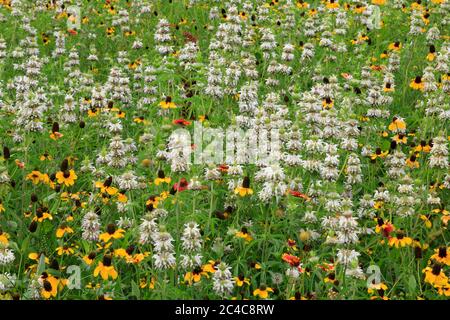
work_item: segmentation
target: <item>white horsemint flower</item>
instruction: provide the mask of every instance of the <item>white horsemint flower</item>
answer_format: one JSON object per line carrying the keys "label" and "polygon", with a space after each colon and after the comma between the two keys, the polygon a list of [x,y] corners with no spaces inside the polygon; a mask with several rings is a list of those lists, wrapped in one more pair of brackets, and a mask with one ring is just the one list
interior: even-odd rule
{"label": "white horsemint flower", "polygon": [[229,295],[232,291],[234,287],[234,281],[230,270],[231,268],[225,262],[221,262],[216,266],[216,270],[213,275],[213,290],[219,295],[223,297]]}
{"label": "white horsemint flower", "polygon": [[147,214],[141,219],[141,223],[139,226],[139,243],[144,244],[146,244],[150,242],[154,234],[157,232],[158,228],[155,215],[153,213]]}
{"label": "white horsemint flower", "polygon": [[433,139],[433,145],[430,152],[429,164],[431,168],[440,168],[444,169],[449,167],[448,154],[450,153],[448,152],[447,139],[443,136],[439,136]]}
{"label": "white horsemint flower", "polygon": [[6,244],[0,243],[0,266],[4,266],[9,264],[13,262],[15,259],[14,251],[11,249],[7,248]]}
{"label": "white horsemint flower", "polygon": [[175,267],[176,261],[174,247],[172,243],[173,242],[173,238],[170,233],[166,231],[164,226],[160,226],[158,231],[154,232],[152,236],[152,240],[154,248],[155,254],[154,252],[153,258],[155,261],[155,267],[158,269],[166,269]]}
{"label": "white horsemint flower", "polygon": [[97,241],[100,234],[100,227],[101,227],[98,214],[92,211],[88,211],[84,216],[81,223],[82,233],[82,238],[85,240],[93,241]]}
{"label": "white horsemint flower", "polygon": [[172,40],[172,38],[170,32],[170,25],[169,23],[166,19],[162,18],[164,19],[160,19],[156,27],[156,32],[155,30],[154,38],[156,45],[156,50],[162,55],[166,55],[172,52],[173,50],[172,46],[170,44]]}
{"label": "white horsemint flower", "polygon": [[185,228],[181,237],[182,245],[183,249],[187,251],[199,251],[201,248],[203,239],[202,241],[200,230],[198,224],[192,221],[185,224]]}

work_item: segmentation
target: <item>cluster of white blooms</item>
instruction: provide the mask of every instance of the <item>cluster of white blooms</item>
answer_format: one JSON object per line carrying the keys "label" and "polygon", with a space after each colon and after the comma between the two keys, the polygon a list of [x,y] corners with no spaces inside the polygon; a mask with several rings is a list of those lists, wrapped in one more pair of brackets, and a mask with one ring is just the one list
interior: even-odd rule
{"label": "cluster of white blooms", "polygon": [[285,174],[283,169],[277,161],[271,164],[262,168],[257,172],[255,176],[255,180],[259,182],[263,182],[261,191],[258,194],[259,199],[265,203],[269,202],[274,196],[278,201],[286,192],[288,187],[285,181]]}
{"label": "cluster of white blooms", "polygon": [[175,253],[174,247],[172,243],[173,242],[173,238],[169,232],[167,232],[163,226],[159,226],[159,230],[158,230],[152,235],[152,239],[154,250],[153,258],[155,263],[155,267],[158,269],[167,269],[175,267],[176,262]]}
{"label": "cluster of white blooms", "polygon": [[130,163],[136,163],[136,158],[134,155],[136,148],[134,141],[132,139],[122,140],[120,136],[116,136],[112,138],[107,152],[102,151],[97,158],[96,163],[99,165],[106,165],[115,168],[122,168],[126,167]]}
{"label": "cluster of white blooms", "polygon": [[155,85],[155,81],[157,78],[155,74],[156,73],[156,69],[152,66],[146,66],[143,71],[143,79],[144,83],[142,91],[144,95],[145,96],[141,99],[141,103],[144,105],[149,105],[157,101],[155,95],[157,92],[157,88]]}
{"label": "cluster of white blooms", "polygon": [[64,71],[69,73],[68,74],[67,76],[64,80],[65,84],[71,87],[74,91],[78,91],[78,86],[80,82],[81,73],[79,68],[80,64],[80,60],[78,52],[76,48],[75,47],[70,50],[68,58],[64,65]]}
{"label": "cluster of white blooms", "polygon": [[105,93],[106,91],[111,99],[121,103],[122,107],[127,107],[131,101],[131,90],[129,86],[130,79],[117,67],[112,67],[108,79],[105,86]]}
{"label": "cluster of white blooms", "polygon": [[61,31],[56,31],[54,32],[55,40],[55,48],[53,52],[52,53],[52,57],[55,58],[62,56],[66,51],[65,46],[65,34]]}
{"label": "cluster of white blooms", "polygon": [[154,38],[156,45],[156,50],[162,55],[166,55],[172,52],[174,48],[170,45],[171,41],[170,26],[169,22],[165,19],[164,18],[159,20],[155,33]]}
{"label": "cluster of white blooms", "polygon": [[180,51],[179,56],[180,64],[184,69],[188,71],[193,70],[199,67],[200,65],[197,61],[196,63],[197,56],[199,52],[199,48],[196,42],[194,41],[188,41],[185,45]]}
{"label": "cluster of white blooms", "polygon": [[84,240],[93,241],[97,241],[99,237],[101,224],[100,223],[100,219],[97,213],[93,211],[88,211],[83,217],[81,224],[82,232],[82,237]]}
{"label": "cluster of white blooms", "polygon": [[8,245],[7,245],[2,242],[0,242],[0,266],[4,266],[9,264],[13,262],[15,260],[15,256],[13,250],[8,248]]}
{"label": "cluster of white blooms", "polygon": [[433,139],[433,145],[430,152],[429,165],[432,168],[440,168],[445,169],[449,167],[449,163],[448,156],[449,155],[448,148],[447,143],[448,145],[447,139],[443,136],[439,136]]}
{"label": "cluster of white blooms", "polygon": [[199,226],[196,222],[191,221],[185,224],[183,232],[181,238],[183,251],[184,249],[186,253],[181,255],[181,266],[186,269],[193,269],[201,265],[202,256],[199,252],[201,251],[203,241],[201,237]]}
{"label": "cluster of white blooms", "polygon": [[170,162],[171,166],[171,170],[174,172],[182,172],[186,171],[190,168],[191,162],[191,158],[190,160],[191,153],[190,136],[183,131],[179,133],[171,134],[167,147],[168,151],[164,153],[164,157]]}
{"label": "cluster of white blooms", "polygon": [[75,102],[73,97],[70,93],[65,96],[65,101],[63,107],[62,106],[62,111],[60,115],[60,121],[63,123],[75,123],[77,120],[77,113],[76,115],[77,106],[76,102]]}
{"label": "cluster of white blooms", "polygon": [[2,63],[2,60],[6,57],[7,53],[7,46],[6,42],[3,37],[0,37],[0,63]]}
{"label": "cluster of white blooms", "polygon": [[125,172],[116,179],[118,185],[121,190],[129,190],[138,189],[139,185],[138,178],[133,171],[129,171]]}
{"label": "cluster of white blooms", "polygon": [[222,297],[229,295],[232,291],[234,287],[234,281],[230,270],[231,268],[225,262],[221,262],[216,266],[216,270],[213,275],[213,289],[216,293]]}
{"label": "cluster of white blooms", "polygon": [[404,217],[412,215],[416,213],[415,206],[416,204],[420,204],[420,199],[414,187],[412,179],[407,175],[403,176],[400,181],[397,188],[398,195],[393,196],[393,200],[392,202],[397,208],[395,212],[400,216]]}
{"label": "cluster of white blooms", "polygon": [[7,273],[0,273],[0,292],[4,292],[9,290],[15,287],[16,282],[17,278],[15,274],[11,274],[6,272]]}
{"label": "cluster of white blooms", "polygon": [[139,226],[139,243],[144,244],[146,244],[150,242],[154,234],[158,229],[158,227],[156,219],[154,212],[144,215],[141,219],[141,223]]}
{"label": "cluster of white blooms", "polygon": [[346,172],[346,183],[350,185],[356,184],[362,182],[362,177],[361,162],[357,155],[353,153],[351,154],[350,154],[347,161]]}
{"label": "cluster of white blooms", "polygon": [[406,157],[404,153],[399,149],[401,148],[396,148],[395,150],[386,157],[386,165],[388,168],[388,175],[393,178],[398,178],[404,175],[405,173],[405,169]]}

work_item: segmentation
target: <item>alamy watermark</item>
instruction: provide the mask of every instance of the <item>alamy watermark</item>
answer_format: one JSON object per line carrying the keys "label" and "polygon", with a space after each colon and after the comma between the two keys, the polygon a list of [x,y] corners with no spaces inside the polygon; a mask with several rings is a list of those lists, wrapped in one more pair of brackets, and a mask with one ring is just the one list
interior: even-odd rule
{"label": "alamy watermark", "polygon": [[72,5],[74,6],[69,6],[66,11],[68,15],[67,24],[67,28],[70,30],[79,30],[81,27],[81,8],[78,6]]}
{"label": "alamy watermark", "polygon": [[236,126],[231,126],[227,128],[213,128],[203,126],[201,122],[195,121],[193,124],[193,137],[189,130],[182,128],[173,131],[169,138],[169,152],[183,159],[178,159],[188,163],[201,164],[221,164],[225,163],[242,164],[271,163],[279,161],[281,153],[281,142],[279,129],[275,128],[268,130],[263,128],[259,129],[249,129],[245,130]]}

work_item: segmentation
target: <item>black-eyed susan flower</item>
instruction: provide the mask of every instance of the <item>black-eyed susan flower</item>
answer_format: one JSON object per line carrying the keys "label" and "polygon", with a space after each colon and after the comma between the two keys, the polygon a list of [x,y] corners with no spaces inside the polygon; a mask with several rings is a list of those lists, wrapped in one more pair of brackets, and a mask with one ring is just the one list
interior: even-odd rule
{"label": "black-eyed susan flower", "polygon": [[98,108],[89,108],[87,112],[88,113],[88,117],[90,118],[94,118],[95,117],[100,113],[100,109]]}
{"label": "black-eyed susan flower", "polygon": [[112,259],[111,255],[105,255],[102,261],[100,261],[94,271],[94,277],[98,277],[99,273],[103,280],[107,280],[110,278],[115,279],[119,276],[117,272],[112,264]]}
{"label": "black-eyed susan flower", "polygon": [[34,170],[26,176],[26,180],[28,180],[32,181],[33,184],[37,185],[41,180],[41,172],[37,170]]}
{"label": "black-eyed susan flower", "polygon": [[34,216],[33,221],[42,222],[45,220],[53,220],[53,216],[48,212],[48,208],[46,207],[39,207],[38,209],[37,207],[35,218]]}
{"label": "black-eyed susan flower", "polygon": [[393,117],[392,122],[389,124],[388,129],[393,132],[404,132],[406,129],[406,125],[405,120],[399,117]]}
{"label": "black-eyed susan flower", "polygon": [[392,92],[396,89],[394,89],[394,85],[392,83],[388,82],[386,82],[383,89],[384,92]]}
{"label": "black-eyed susan flower", "polygon": [[329,109],[333,108],[334,104],[334,102],[332,98],[328,97],[327,97],[322,100],[322,107],[325,109]]}
{"label": "black-eyed susan flower", "polygon": [[146,205],[147,209],[151,210],[152,209],[157,208],[161,199],[159,196],[153,195],[151,196],[150,196],[146,202]]}
{"label": "black-eyed susan flower", "polygon": [[95,184],[95,187],[101,189],[99,190],[103,193],[106,193],[110,195],[114,195],[117,194],[118,190],[117,188],[111,186],[112,184],[112,177],[110,176],[102,183],[101,181],[97,181]]}
{"label": "black-eyed susan flower", "polygon": [[63,184],[66,186],[70,186],[74,185],[78,177],[73,169],[69,169],[71,170],[59,171],[56,174],[56,178],[59,184]]}
{"label": "black-eyed susan flower", "polygon": [[74,254],[74,250],[72,246],[67,245],[63,245],[58,247],[57,247],[55,251],[56,251],[59,256],[66,255],[70,255]]}
{"label": "black-eyed susan flower", "polygon": [[450,285],[448,282],[447,284],[443,286],[439,286],[438,289],[438,294],[441,295],[448,297],[450,297]]}
{"label": "black-eyed susan flower", "polygon": [[0,244],[7,245],[8,245],[9,241],[9,234],[4,232],[0,229]]}
{"label": "black-eyed susan flower", "polygon": [[244,178],[241,186],[235,188],[234,192],[236,193],[234,194],[239,194],[239,196],[243,197],[247,195],[251,195],[253,194],[253,190],[250,187],[250,179],[248,176],[244,177]]}
{"label": "black-eyed susan flower", "polygon": [[158,176],[154,181],[155,185],[160,185],[161,183],[165,183],[169,184],[171,183],[171,179],[170,177],[166,177],[164,171],[160,169],[159,171],[158,169]]}
{"label": "black-eyed susan flower", "polygon": [[435,253],[430,257],[430,259],[436,261],[437,263],[444,264],[448,266],[450,266],[450,247],[447,247],[443,246],[439,248],[434,250]]}
{"label": "black-eyed susan flower", "polygon": [[44,45],[48,45],[50,42],[50,37],[45,33],[41,33],[41,35],[42,41]]}
{"label": "black-eyed susan flower", "polygon": [[124,234],[125,230],[118,228],[118,230],[114,224],[108,224],[107,228],[105,233],[103,233],[99,236],[99,240],[100,240],[106,243],[110,241],[112,239],[119,239],[124,237]]}
{"label": "black-eyed susan flower", "polygon": [[255,297],[259,297],[263,299],[267,299],[269,297],[269,293],[272,292],[272,293],[274,292],[272,288],[268,287],[265,285],[261,285],[261,286],[253,291],[253,296]]}
{"label": "black-eyed susan flower", "polygon": [[389,43],[388,49],[394,51],[398,51],[400,50],[402,46],[400,42],[398,41],[395,42],[390,44]]}
{"label": "black-eyed susan flower", "polygon": [[236,232],[235,235],[237,238],[241,238],[245,240],[247,242],[249,242],[254,239],[252,237],[249,233],[246,227],[242,227],[240,231]]}
{"label": "black-eyed susan flower", "polygon": [[208,272],[203,270],[203,268],[199,267],[198,267],[191,271],[186,273],[184,277],[184,281],[185,281],[190,285],[192,285],[192,283],[196,283],[200,281],[202,277],[203,276],[207,278],[209,278]]}
{"label": "black-eyed susan flower", "polygon": [[171,97],[170,96],[166,96],[165,100],[160,102],[159,104],[162,109],[174,109],[176,108],[176,104],[173,102]]}
{"label": "black-eyed susan flower", "polygon": [[410,88],[414,89],[415,90],[423,91],[424,87],[424,83],[421,76],[416,76],[410,83]]}
{"label": "black-eyed susan flower", "polygon": [[333,0],[328,0],[326,3],[326,8],[332,10],[337,10],[339,7],[339,3],[337,1]]}
{"label": "black-eyed susan flower", "polygon": [[263,267],[260,266],[262,265],[255,261],[250,261],[249,264],[250,268],[254,269],[259,270]]}
{"label": "black-eyed susan flower", "polygon": [[387,285],[382,282],[378,282],[380,283],[370,283],[368,287],[368,293],[372,295],[374,295],[369,299],[374,300],[380,298],[383,300],[388,300],[388,298],[385,294],[388,288]]}
{"label": "black-eyed susan flower", "polygon": [[83,260],[87,265],[91,265],[95,259],[96,257],[96,252],[93,251],[91,252],[87,255],[83,256]]}
{"label": "black-eyed susan flower", "polygon": [[429,146],[425,140],[421,140],[419,145],[415,147],[414,152],[420,152],[429,153],[431,150],[431,146]]}
{"label": "black-eyed susan flower", "polygon": [[436,50],[434,45],[430,45],[429,49],[429,53],[427,55],[426,59],[431,62],[432,61],[435,59],[436,55]]}
{"label": "black-eyed susan flower", "polygon": [[45,264],[49,264],[49,259],[42,253],[32,252],[28,254],[28,258],[37,262],[39,262],[41,258],[41,255],[44,255],[44,260]]}
{"label": "black-eyed susan flower", "polygon": [[405,134],[401,133],[397,134],[391,139],[394,141],[398,144],[406,144],[407,142],[407,138],[408,138]]}
{"label": "black-eyed susan flower", "polygon": [[58,290],[59,280],[45,272],[43,272],[41,276],[39,278],[39,283],[40,283],[42,287],[41,292],[41,296],[46,299],[50,299],[52,297],[56,297],[57,295]]}
{"label": "black-eyed susan flower", "polygon": [[434,286],[446,286],[448,283],[448,278],[445,274],[442,269],[442,265],[438,263],[436,263],[431,267],[427,267],[421,271],[425,274],[425,278],[424,281]]}
{"label": "black-eyed susan flower", "polygon": [[308,300],[307,298],[303,296],[300,292],[296,291],[294,294],[294,296],[290,297],[289,300]]}
{"label": "black-eyed susan flower", "polygon": [[412,245],[413,241],[412,238],[405,236],[403,232],[399,230],[397,232],[395,237],[391,237],[388,242],[389,246],[395,246],[396,248],[403,247],[407,246]]}
{"label": "black-eyed susan flower", "polygon": [[54,158],[47,152],[46,152],[39,157],[40,161],[50,161]]}
{"label": "black-eyed susan flower", "polygon": [[410,168],[412,169],[417,168],[419,168],[420,165],[418,161],[417,160],[417,156],[416,154],[412,154],[406,161],[406,165]]}
{"label": "black-eyed susan flower", "polygon": [[52,130],[50,134],[50,138],[54,140],[58,140],[59,138],[63,137],[63,133],[62,135],[59,131],[59,124],[56,122],[54,122],[52,128]]}
{"label": "black-eyed susan flower", "polygon": [[235,284],[239,287],[241,287],[245,284],[250,285],[250,280],[248,278],[244,277],[244,275],[240,274],[242,275],[240,275],[236,277],[234,277]]}
{"label": "black-eyed susan flower", "polygon": [[115,28],[113,27],[109,27],[106,29],[106,33],[108,37],[109,37],[113,36],[115,32]]}
{"label": "black-eyed susan flower", "polygon": [[340,280],[336,279],[336,276],[334,272],[329,273],[324,279],[325,284],[326,283],[330,283],[334,285],[339,285],[339,281]]}
{"label": "black-eyed susan flower", "polygon": [[373,162],[374,161],[379,158],[384,158],[388,155],[388,151],[382,151],[381,148],[377,147],[375,153],[370,156],[370,158]]}
{"label": "black-eyed susan flower", "polygon": [[58,227],[58,228],[56,232],[56,236],[57,238],[61,238],[66,234],[70,234],[74,232],[74,230],[70,227],[64,223]]}
{"label": "black-eyed susan flower", "polygon": [[202,266],[202,270],[206,272],[213,273],[217,272],[216,271],[216,267],[220,262],[221,261],[209,260],[208,263]]}
{"label": "black-eyed susan flower", "polygon": [[125,193],[125,191],[119,191],[117,194],[117,201],[121,203],[125,203],[128,202],[128,198]]}
{"label": "black-eyed susan flower", "polygon": [[0,200],[0,213],[5,212],[5,208],[1,199]]}

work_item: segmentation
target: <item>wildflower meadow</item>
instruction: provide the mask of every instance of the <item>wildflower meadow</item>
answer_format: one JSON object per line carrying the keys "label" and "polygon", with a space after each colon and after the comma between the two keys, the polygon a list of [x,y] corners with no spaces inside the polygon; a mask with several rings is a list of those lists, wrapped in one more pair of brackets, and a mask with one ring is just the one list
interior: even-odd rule
{"label": "wildflower meadow", "polygon": [[0,300],[365,300],[447,300],[450,295],[450,157],[450,2],[446,0],[7,0],[0,0]]}

